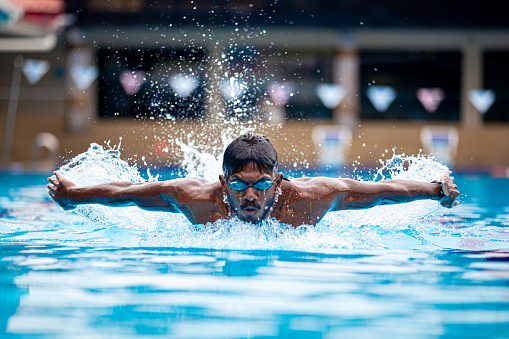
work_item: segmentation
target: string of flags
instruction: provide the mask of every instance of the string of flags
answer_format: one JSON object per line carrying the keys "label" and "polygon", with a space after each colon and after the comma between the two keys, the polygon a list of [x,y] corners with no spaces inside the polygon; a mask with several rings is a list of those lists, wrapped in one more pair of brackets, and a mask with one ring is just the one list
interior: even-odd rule
{"label": "string of flags", "polygon": [[[390,86],[369,86],[366,91],[366,95],[377,111],[382,112],[386,112],[397,96],[397,92],[396,89]],[[420,88],[416,90],[416,97],[428,113],[434,113],[446,97],[444,89],[439,88]],[[496,96],[494,91],[490,89],[471,89],[468,93],[468,98],[477,111],[482,114],[486,114],[496,100]]]}
{"label": "string of flags", "polygon": [[[373,106],[378,112],[386,112],[399,95],[395,87],[389,86],[372,85],[366,89],[366,95]],[[335,84],[319,84],[316,88],[316,94],[326,108],[332,109],[336,108],[346,96],[347,92],[343,85]],[[417,99],[428,113],[433,113],[437,111],[441,103],[447,98],[444,89],[436,88],[418,88],[415,93]],[[198,76],[178,74],[171,77],[168,81],[169,85],[178,96],[184,98],[189,97],[199,86]],[[468,94],[468,99],[480,114],[486,114],[496,100],[495,92],[490,89],[471,89]],[[119,74],[119,80],[125,92],[131,96],[137,94],[141,87],[147,80],[145,72],[137,70],[136,71],[124,70]],[[240,98],[248,91],[249,85],[245,80],[232,77],[223,79],[220,84],[220,90],[226,100],[236,100]],[[267,87],[268,93],[274,103],[281,106],[286,105],[295,93],[295,87],[290,82],[270,82]],[[86,88],[98,77],[97,69],[93,67],[77,67],[71,75],[79,88]],[[33,63],[30,66],[30,77],[36,82],[45,72],[45,64]]]}
{"label": "string of flags", "polygon": [[[377,111],[381,112],[385,112],[397,97],[397,92],[395,88],[388,86],[369,86],[366,91],[366,95]],[[416,90],[416,97],[428,113],[434,113],[438,108],[441,103],[446,98],[444,89],[439,88],[420,88]],[[490,89],[471,89],[468,94],[468,98],[479,113],[484,114],[491,108],[496,99],[495,92]]]}

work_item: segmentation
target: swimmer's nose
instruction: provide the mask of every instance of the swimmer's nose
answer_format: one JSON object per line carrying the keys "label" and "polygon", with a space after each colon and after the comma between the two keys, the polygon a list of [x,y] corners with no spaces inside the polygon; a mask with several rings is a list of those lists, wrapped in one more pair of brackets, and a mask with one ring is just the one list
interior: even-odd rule
{"label": "swimmer's nose", "polygon": [[253,202],[257,200],[258,198],[258,197],[255,193],[255,189],[252,187],[248,187],[246,190],[244,195],[243,198],[245,200]]}

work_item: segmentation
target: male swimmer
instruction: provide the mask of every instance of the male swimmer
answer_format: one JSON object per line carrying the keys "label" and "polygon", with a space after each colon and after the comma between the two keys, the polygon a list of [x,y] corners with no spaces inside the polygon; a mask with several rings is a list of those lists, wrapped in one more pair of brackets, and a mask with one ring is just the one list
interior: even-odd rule
{"label": "male swimmer", "polygon": [[323,177],[303,178],[288,180],[283,178],[283,174],[277,172],[278,159],[276,150],[266,137],[255,133],[246,133],[235,139],[225,150],[223,164],[223,173],[216,182],[210,182],[203,179],[189,179],[185,178],[159,182],[141,183],[115,182],[84,187],[79,187],[55,171],[56,178],[47,178],[50,182],[47,187],[52,198],[64,209],[72,209],[81,204],[100,204],[110,206],[123,206],[134,205],[147,210],[183,213],[192,224],[201,224],[212,223],[219,219],[229,219],[235,216],[241,220],[252,223],[258,223],[265,219],[274,218],[280,222],[296,227],[302,225],[314,225],[321,220],[328,211],[367,208],[383,204],[400,203],[423,199],[431,199],[438,200],[442,206],[449,208],[458,204],[455,200],[459,194],[457,187],[448,173],[431,183],[402,180],[387,180],[376,182],[364,182],[351,179],[343,179]]}

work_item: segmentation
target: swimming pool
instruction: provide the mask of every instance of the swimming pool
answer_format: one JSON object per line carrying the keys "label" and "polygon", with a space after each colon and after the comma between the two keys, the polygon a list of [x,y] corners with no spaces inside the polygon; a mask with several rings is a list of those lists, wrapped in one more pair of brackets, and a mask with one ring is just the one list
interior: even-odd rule
{"label": "swimming pool", "polygon": [[468,173],[455,176],[461,191],[460,206],[445,212],[434,201],[376,208],[371,210],[330,213],[317,227],[290,230],[276,223],[268,223],[257,228],[237,222],[223,222],[210,229],[190,226],[180,215],[151,214],[133,208],[87,211],[89,219],[63,211],[50,201],[45,190],[45,175],[13,175],[3,173],[0,180],[0,338],[138,338],[158,336],[176,338],[361,338],[381,337],[402,338],[464,337],[507,338],[509,327],[509,180]]}

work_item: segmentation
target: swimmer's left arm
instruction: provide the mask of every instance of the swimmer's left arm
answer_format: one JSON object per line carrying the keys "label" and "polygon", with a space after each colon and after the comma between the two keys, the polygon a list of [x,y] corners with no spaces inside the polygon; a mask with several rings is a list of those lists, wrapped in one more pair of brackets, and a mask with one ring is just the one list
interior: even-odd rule
{"label": "swimmer's left arm", "polygon": [[[402,203],[417,200],[429,199],[438,200],[442,206],[449,208],[458,204],[455,200],[459,194],[456,184],[453,183],[453,177],[450,177],[450,172],[445,174],[435,182],[430,183],[405,180],[387,180],[376,182],[363,182],[350,179],[341,179],[342,190],[338,193],[332,210],[336,210],[362,208],[367,208],[379,205],[386,204]],[[442,191],[442,187],[438,182],[447,183],[449,190],[449,195],[444,195]]]}

